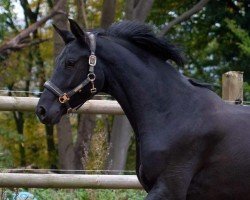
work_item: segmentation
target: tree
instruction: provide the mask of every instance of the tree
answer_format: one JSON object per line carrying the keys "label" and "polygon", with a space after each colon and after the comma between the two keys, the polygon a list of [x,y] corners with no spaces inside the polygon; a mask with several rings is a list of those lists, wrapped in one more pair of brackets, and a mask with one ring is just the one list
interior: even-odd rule
{"label": "tree", "polygon": [[243,51],[241,52],[247,56],[250,56],[250,37],[249,33],[245,30],[237,26],[236,22],[232,20],[227,20],[226,18],[226,22],[229,28],[235,35],[240,41],[238,44],[239,48]]}
{"label": "tree", "polygon": [[[115,116],[112,129],[110,136],[109,155],[108,153],[107,166],[108,170],[124,170],[127,157],[131,136],[132,128],[126,116]],[[127,0],[125,8],[125,18],[131,20],[135,20],[139,21],[144,22],[149,14],[154,2],[153,0],[148,1],[140,0]],[[106,24],[101,26],[105,28],[109,26],[112,22],[114,14],[110,15],[105,15],[106,11],[105,10],[105,4],[103,8],[102,18],[108,19],[110,20],[106,20]],[[114,6],[111,6],[112,10],[108,12],[115,13]],[[112,1],[113,5],[115,3]]]}
{"label": "tree", "polygon": [[153,5],[154,1],[155,0],[128,0],[126,1],[125,12],[125,18],[129,20],[137,20],[143,22],[147,19],[147,17],[149,14]]}
{"label": "tree", "polygon": [[[78,119],[77,136],[76,141],[74,145],[74,168],[77,170],[85,170],[91,143],[92,136],[94,132],[96,115],[86,114],[79,114]],[[85,10],[85,6],[84,2],[80,0],[76,0],[77,11],[76,16],[76,20],[81,27],[83,28],[87,28],[88,26],[88,22]]]}
{"label": "tree", "polygon": [[196,13],[200,11],[209,1],[210,0],[202,0],[200,1],[189,10],[183,13],[178,17],[177,17],[173,20],[168,23],[162,28],[160,35],[162,35],[162,36],[166,34],[173,26],[189,19]]}
{"label": "tree", "polygon": [[[74,168],[74,154],[73,141],[71,125],[70,121],[68,116],[63,116],[59,123],[56,125],[57,129],[58,145],[59,165],[60,169],[67,170],[73,170]],[[64,43],[56,31],[54,29],[54,64],[56,58],[59,54],[65,44]],[[61,14],[54,17],[54,22],[58,28],[65,29],[65,24],[67,24],[68,20],[66,15]],[[60,10],[63,10],[63,12],[67,12],[67,0],[63,0],[61,4],[60,5]],[[56,3],[60,2],[60,0],[55,0],[55,4]]]}
{"label": "tree", "polygon": [[[36,31],[38,27],[42,26],[44,23],[53,17],[59,14],[65,13],[63,12],[59,9],[61,4],[62,4],[63,0],[61,0],[54,6],[50,14],[46,16],[41,19],[20,32],[20,33],[10,40],[4,43],[0,46],[0,54],[3,58],[3,56],[10,53],[10,50],[19,50],[27,46],[31,46],[30,45],[39,43],[42,41],[28,41],[28,42],[25,40],[29,35],[30,34]],[[26,1],[22,1],[22,3],[24,7],[22,8],[27,9],[30,11],[25,11],[24,10],[25,14],[30,14],[30,21],[33,22],[35,18],[36,19],[37,19],[39,8],[39,4],[36,10],[36,13],[34,13],[25,5],[29,3]],[[28,23],[27,19],[26,22],[27,23]]]}
{"label": "tree", "polygon": [[100,26],[105,29],[106,29],[114,22],[115,18],[116,4],[116,0],[105,0],[103,1],[102,12],[101,22]]}
{"label": "tree", "polygon": [[[45,69],[44,62],[41,53],[41,49],[37,44],[44,40],[41,36],[37,30],[39,27],[49,19],[59,13],[63,13],[59,10],[60,0],[53,8],[50,14],[45,17],[38,20],[39,11],[40,5],[41,7],[40,1],[31,3],[25,0],[20,0],[21,5],[23,9],[26,23],[25,26],[26,27],[21,33],[17,33],[19,28],[13,21],[9,20],[11,22],[11,26],[13,30],[17,35],[13,38],[6,42],[1,45],[3,64],[4,66],[8,66],[8,69],[1,69],[4,74],[11,68],[13,60],[11,55],[17,54],[15,50],[20,50],[24,47],[27,48],[20,53],[22,57],[23,52],[27,52],[24,59],[24,67],[20,67],[22,59],[21,60],[19,56],[19,61],[17,65],[18,72],[21,76],[18,78],[13,77],[13,79],[5,80],[9,82],[8,87],[10,89],[20,89],[25,91],[29,91],[34,87],[38,86],[40,92],[43,88],[43,85],[46,79]],[[47,139],[48,157],[50,165],[55,165],[55,147],[53,135],[53,127],[49,126],[46,126]],[[24,126],[25,122],[24,118],[24,114],[19,112],[13,112],[13,115],[16,122],[16,126],[19,134],[24,136]],[[21,140],[20,149],[20,157],[22,166],[26,165],[25,153],[25,149],[28,148],[28,145],[24,146],[25,142]],[[37,82],[33,83],[32,77],[37,77]],[[25,74],[20,72],[21,68],[25,68]],[[29,97],[29,92],[26,92],[25,95]],[[13,86],[18,85],[19,88]],[[33,40],[38,41],[33,43]],[[7,11],[11,11],[8,8]],[[26,118],[28,116],[25,114]]]}

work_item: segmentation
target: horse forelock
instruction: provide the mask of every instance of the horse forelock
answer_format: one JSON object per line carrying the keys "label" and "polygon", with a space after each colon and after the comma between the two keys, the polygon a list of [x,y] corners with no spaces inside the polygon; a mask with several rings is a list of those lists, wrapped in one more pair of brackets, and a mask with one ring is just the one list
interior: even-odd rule
{"label": "horse forelock", "polygon": [[124,21],[116,23],[115,23],[108,28],[105,34],[107,36],[109,36],[119,38],[126,40],[139,47],[149,52],[155,56],[165,61],[170,59],[177,63],[179,65],[183,65],[185,59],[183,54],[181,50],[174,45],[170,43],[164,38],[157,37],[150,26],[141,23],[136,21]]}

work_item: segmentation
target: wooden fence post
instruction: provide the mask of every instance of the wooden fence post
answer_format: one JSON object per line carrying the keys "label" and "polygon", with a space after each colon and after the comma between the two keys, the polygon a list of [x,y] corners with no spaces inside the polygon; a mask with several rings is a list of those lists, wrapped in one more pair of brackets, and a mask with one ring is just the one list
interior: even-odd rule
{"label": "wooden fence post", "polygon": [[236,104],[242,104],[243,102],[243,72],[235,71],[230,71],[222,75],[222,99],[229,102],[229,103]]}

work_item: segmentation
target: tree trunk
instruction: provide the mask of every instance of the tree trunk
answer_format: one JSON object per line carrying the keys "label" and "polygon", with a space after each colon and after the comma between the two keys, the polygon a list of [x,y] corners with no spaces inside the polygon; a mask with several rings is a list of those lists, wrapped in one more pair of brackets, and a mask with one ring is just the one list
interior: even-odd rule
{"label": "tree trunk", "polygon": [[[108,158],[107,161],[107,169],[110,170],[124,170],[126,162],[128,148],[129,146],[130,138],[131,138],[129,134],[132,130],[132,129],[126,117],[124,116],[115,116],[113,125],[110,137],[109,152]],[[114,21],[115,17],[115,9],[116,1],[114,0],[105,0],[103,6],[101,22],[101,26],[102,28],[106,28],[110,26]],[[139,4],[139,2],[135,2],[135,0],[127,0],[126,7],[126,18],[129,19],[133,19],[133,9],[135,4]]]}
{"label": "tree trunk", "polygon": [[[71,125],[69,121],[68,116],[63,116],[60,122],[57,126],[58,147],[59,157],[59,163],[60,169],[67,170],[73,170],[75,169],[74,164],[74,159],[73,142],[72,138]],[[66,171],[65,171],[65,173],[70,173]]]}
{"label": "tree trunk", "polygon": [[126,1],[125,10],[125,18],[129,20],[136,20],[142,22],[144,22],[149,14],[154,2],[154,0],[128,0]]}
{"label": "tree trunk", "polygon": [[[74,158],[73,141],[71,129],[71,125],[68,117],[66,116],[65,115],[57,125],[58,145],[59,163],[60,169],[71,170],[75,169],[74,168]],[[64,44],[62,40],[56,32],[54,30],[54,58],[56,58],[57,57],[64,46]],[[65,27],[68,23],[67,17],[61,14],[54,17],[54,23],[60,28],[64,29],[67,27]],[[55,4],[60,1],[63,2],[59,5],[59,9],[65,12],[67,11],[67,0],[63,0],[63,1],[59,0],[55,0]]]}
{"label": "tree trunk", "polygon": [[18,111],[14,111],[13,113],[15,121],[18,134],[22,136],[21,141],[19,141],[19,146],[20,162],[20,166],[25,167],[26,165],[26,157],[24,143],[23,132],[24,126],[24,122],[23,113]]}
{"label": "tree trunk", "polygon": [[[74,146],[74,161],[75,169],[80,170],[84,170],[86,165],[90,145],[93,132],[94,132],[95,124],[95,115],[87,114],[82,114],[78,115],[78,129],[76,142]],[[75,0],[75,2],[77,6],[77,18],[76,20],[81,27],[84,28],[82,27],[88,28],[88,24],[86,15],[84,1],[80,0]]]}
{"label": "tree trunk", "polygon": [[86,16],[85,2],[82,0],[75,0],[75,2],[77,9],[77,21],[79,25],[83,28],[84,26],[87,30],[89,26],[88,27],[87,14]]}
{"label": "tree trunk", "polygon": [[[54,137],[54,126],[52,125],[45,125],[46,137],[47,145],[48,159],[48,163],[51,169],[56,169],[57,167],[57,154],[55,146]],[[33,51],[37,58],[36,64],[39,68],[38,69],[38,73],[37,73],[39,84],[39,89],[40,93],[43,89],[43,86],[45,82],[46,78],[45,74],[44,63],[41,56],[39,48],[37,48]]]}
{"label": "tree trunk", "polygon": [[[127,116],[115,116],[115,117],[110,138],[110,142],[109,153],[107,162],[107,166],[108,170],[124,170],[127,158],[127,152],[128,150],[131,137],[130,133],[132,132],[132,128],[129,122],[126,117]],[[125,18],[131,20],[137,20],[143,22],[145,21],[152,7],[154,0],[128,0],[126,1],[125,14]],[[105,27],[110,25],[112,23],[111,21],[107,21],[105,25]],[[103,13],[102,18],[102,22],[106,16],[104,11]],[[109,12],[114,12],[114,9]]]}
{"label": "tree trunk", "polygon": [[126,162],[127,158],[127,154],[130,142],[132,129],[128,120],[126,116],[116,116],[113,123],[113,126],[110,139],[109,153],[107,161],[107,169],[110,170],[116,170],[121,171],[125,169]]}
{"label": "tree trunk", "polygon": [[140,0],[134,9],[133,14],[133,19],[137,20],[141,22],[143,22],[147,19],[147,15],[148,16],[153,5],[154,0]]}
{"label": "tree trunk", "polygon": [[[64,46],[64,44],[62,40],[56,32],[55,30],[54,33],[54,58],[56,58],[59,54]],[[57,27],[62,29],[66,29],[68,23],[67,16],[63,14],[58,14],[60,15],[56,15],[53,20]],[[65,12],[67,12],[67,0],[61,0],[61,4],[60,3],[59,9]],[[55,4],[60,1],[60,0],[55,0]]]}
{"label": "tree trunk", "polygon": [[51,169],[56,169],[57,167],[57,154],[54,141],[54,126],[52,125],[45,125],[46,135],[47,146],[48,158],[48,163]]}
{"label": "tree trunk", "polygon": [[134,0],[126,0],[125,9],[125,19],[129,20],[133,20],[133,16],[134,6]]}
{"label": "tree trunk", "polygon": [[114,22],[115,16],[116,0],[104,0],[102,9],[101,26],[102,28],[106,29]]}

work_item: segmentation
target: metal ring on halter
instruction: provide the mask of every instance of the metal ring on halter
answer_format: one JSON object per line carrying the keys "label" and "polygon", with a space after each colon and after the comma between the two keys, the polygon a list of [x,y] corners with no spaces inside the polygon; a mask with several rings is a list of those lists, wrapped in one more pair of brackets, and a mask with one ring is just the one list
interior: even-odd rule
{"label": "metal ring on halter", "polygon": [[87,77],[90,82],[92,82],[96,79],[96,75],[95,74],[91,72],[91,73],[88,74]]}
{"label": "metal ring on halter", "polygon": [[66,93],[63,94],[63,95],[59,97],[59,102],[63,104],[69,101],[70,99]]}

